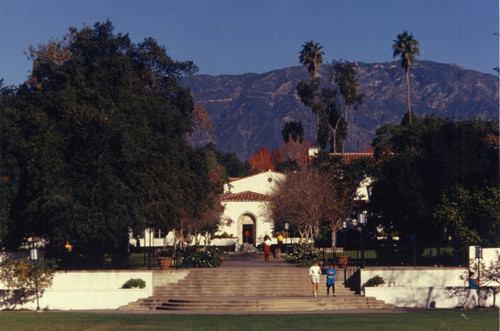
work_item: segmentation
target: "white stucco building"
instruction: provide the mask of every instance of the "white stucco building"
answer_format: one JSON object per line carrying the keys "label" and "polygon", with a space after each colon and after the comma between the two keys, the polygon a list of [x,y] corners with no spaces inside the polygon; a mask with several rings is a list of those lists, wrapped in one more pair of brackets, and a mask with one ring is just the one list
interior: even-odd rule
{"label": "white stucco building", "polygon": [[[265,205],[268,200],[270,194],[278,181],[284,180],[285,175],[281,173],[270,170],[261,173],[241,178],[233,178],[224,188],[224,194],[222,197],[222,202],[225,207],[223,218],[224,220],[221,225],[218,234],[226,233],[236,238],[239,245],[246,241],[253,244],[259,244],[263,239],[266,234],[273,238],[274,226],[272,220],[269,220],[265,212]],[[247,238],[244,234],[248,234]]]}
{"label": "white stucco building", "polygon": [[[255,245],[262,243],[265,235],[269,235],[274,243],[276,241],[273,221],[268,218],[265,209],[269,196],[278,182],[284,180],[287,175],[271,170],[240,178],[231,178],[229,183],[225,185],[221,201],[225,208],[216,236],[227,235],[228,238],[212,238],[209,244],[219,246],[240,246],[246,241]],[[173,232],[167,233],[157,229],[146,229],[143,236],[139,239],[141,247],[159,247],[174,244]],[[365,178],[357,189],[357,201],[366,201],[370,199],[372,178]],[[344,160],[348,163],[357,158],[364,157],[373,157],[373,153],[343,153]],[[136,240],[131,238],[131,244],[136,246]],[[249,237],[244,237],[247,232]]]}

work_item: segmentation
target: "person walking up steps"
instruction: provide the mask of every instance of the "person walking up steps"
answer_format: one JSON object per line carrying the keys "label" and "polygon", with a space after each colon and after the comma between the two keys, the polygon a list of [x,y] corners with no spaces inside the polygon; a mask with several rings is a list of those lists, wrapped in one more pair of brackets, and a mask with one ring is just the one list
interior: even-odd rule
{"label": "person walking up steps", "polygon": [[317,292],[319,285],[321,273],[321,270],[318,264],[318,261],[314,261],[313,267],[312,265],[309,270],[309,274],[306,280],[311,280],[311,281],[313,288],[313,293],[314,297],[317,297]]}
{"label": "person walking up steps", "polygon": [[332,296],[335,296],[335,278],[336,272],[333,266],[333,262],[326,271],[327,278],[326,282],[327,288],[327,295],[329,295],[329,292],[331,286],[332,288]]}

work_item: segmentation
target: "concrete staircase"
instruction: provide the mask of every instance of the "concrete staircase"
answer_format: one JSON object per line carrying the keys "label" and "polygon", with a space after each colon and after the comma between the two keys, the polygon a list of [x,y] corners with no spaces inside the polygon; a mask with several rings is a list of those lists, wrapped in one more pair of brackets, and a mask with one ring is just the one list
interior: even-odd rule
{"label": "concrete staircase", "polygon": [[339,269],[336,286],[336,297],[326,296],[326,277],[322,276],[317,298],[313,297],[311,283],[306,280],[308,268],[291,267],[285,264],[275,265],[271,263],[263,266],[205,269],[201,268],[190,269],[188,277],[175,283],[156,286],[151,297],[140,300],[118,308],[122,310],[174,310],[197,311],[295,311],[349,309],[381,309],[394,307],[376,299],[363,297],[344,287],[341,278],[342,273]]}

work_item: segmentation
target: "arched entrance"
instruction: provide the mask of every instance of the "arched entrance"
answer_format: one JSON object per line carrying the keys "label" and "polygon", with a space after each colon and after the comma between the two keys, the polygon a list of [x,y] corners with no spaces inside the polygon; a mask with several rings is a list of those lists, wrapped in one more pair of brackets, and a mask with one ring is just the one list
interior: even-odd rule
{"label": "arched entrance", "polygon": [[255,245],[256,237],[256,223],[255,219],[252,215],[248,214],[244,214],[240,219],[240,228],[241,234],[240,238],[242,238],[242,243],[247,243]]}

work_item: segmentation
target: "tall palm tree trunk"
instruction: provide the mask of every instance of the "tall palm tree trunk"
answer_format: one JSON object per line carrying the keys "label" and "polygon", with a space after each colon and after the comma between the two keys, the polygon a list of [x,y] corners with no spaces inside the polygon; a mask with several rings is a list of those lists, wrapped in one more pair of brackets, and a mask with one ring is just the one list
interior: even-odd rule
{"label": "tall palm tree trunk", "polygon": [[[348,123],[347,120],[348,105],[346,103],[345,110],[345,122]],[[347,139],[343,139],[345,140],[342,140],[342,148],[341,152],[343,156],[344,153],[345,141]]]}
{"label": "tall palm tree trunk", "polygon": [[409,124],[413,123],[412,122],[411,113],[410,94],[409,76],[409,68],[406,72],[406,76],[407,90],[407,96],[408,112],[408,116]]}

